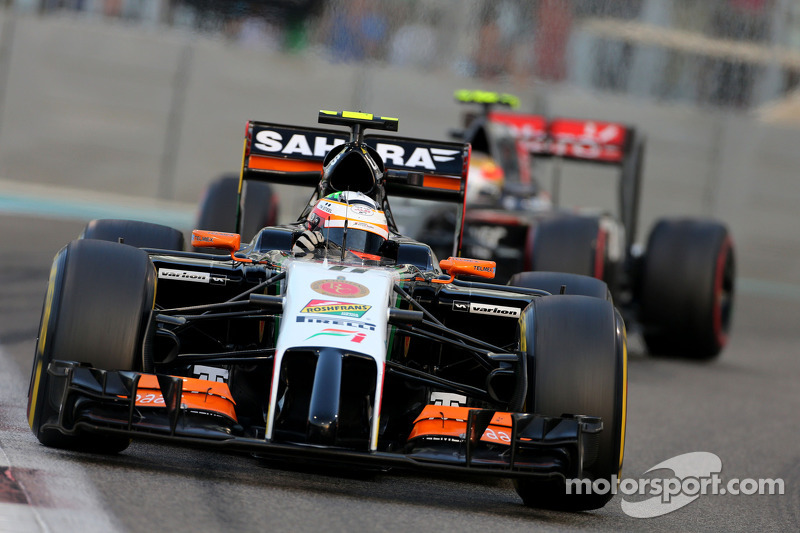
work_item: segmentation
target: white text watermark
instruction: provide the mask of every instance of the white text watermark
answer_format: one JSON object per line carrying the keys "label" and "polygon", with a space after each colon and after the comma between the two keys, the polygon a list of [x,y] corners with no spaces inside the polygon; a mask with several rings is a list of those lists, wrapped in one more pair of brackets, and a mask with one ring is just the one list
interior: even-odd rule
{"label": "white text watermark", "polygon": [[674,457],[658,464],[647,470],[645,474],[657,470],[667,469],[672,471],[674,475],[666,478],[625,478],[619,481],[615,474],[611,479],[568,479],[566,483],[567,494],[622,494],[626,496],[652,496],[642,501],[630,501],[623,499],[621,503],[623,512],[635,518],[650,518],[663,515],[684,507],[699,497],[707,495],[784,495],[784,480],[780,478],[744,479],[735,478],[724,481],[719,475],[722,469],[722,462],[717,455],[707,452],[693,452]]}

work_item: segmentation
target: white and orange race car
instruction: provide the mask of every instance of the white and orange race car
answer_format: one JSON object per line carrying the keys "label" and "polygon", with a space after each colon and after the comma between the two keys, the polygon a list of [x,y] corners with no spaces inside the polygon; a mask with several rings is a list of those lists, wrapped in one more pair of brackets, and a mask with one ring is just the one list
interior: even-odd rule
{"label": "white and orange race car", "polygon": [[[627,359],[625,325],[601,280],[569,274],[526,277],[518,288],[485,283],[495,274],[494,262],[459,258],[461,225],[453,236],[450,258],[439,261],[429,246],[398,234],[389,199],[402,195],[454,203],[462,215],[470,147],[465,143],[428,141],[362,133],[365,128],[397,130],[397,120],[358,113],[322,111],[319,122],[348,127],[349,132],[248,122],[241,180],[308,185],[313,193],[297,224],[262,227],[248,244],[237,234],[203,227],[193,232],[192,251],[185,250],[180,231],[139,221],[96,220],[54,257],[33,364],[28,400],[29,426],[43,445],[110,454],[125,449],[132,439],[150,439],[250,453],[286,460],[344,464],[362,468],[405,469],[513,479],[522,501],[531,506],[576,510],[602,508],[613,493],[568,493],[567,480],[586,480],[610,486],[618,478],[623,461],[626,409]],[[203,203],[213,209],[213,196]]]}

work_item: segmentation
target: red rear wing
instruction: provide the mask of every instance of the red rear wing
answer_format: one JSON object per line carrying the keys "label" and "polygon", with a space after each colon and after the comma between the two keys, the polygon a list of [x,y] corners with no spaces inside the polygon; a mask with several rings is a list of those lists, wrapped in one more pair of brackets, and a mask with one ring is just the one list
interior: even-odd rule
{"label": "red rear wing", "polygon": [[498,111],[491,111],[488,116],[489,121],[506,125],[514,132],[522,148],[537,157],[560,157],[568,160],[613,165],[619,168],[619,206],[621,219],[626,229],[625,236],[627,249],[635,242],[637,226],[644,153],[644,137],[633,128],[619,123],[598,121],[569,119],[548,119],[539,115],[529,115]]}
{"label": "red rear wing", "polygon": [[631,129],[619,123],[568,119],[555,119],[548,121],[545,117],[538,115],[529,115],[497,111],[492,111],[489,115],[489,120],[507,125],[515,132],[521,142],[532,154],[540,156],[556,156],[572,159],[622,165],[631,144]]}
{"label": "red rear wing", "polygon": [[[469,162],[470,148],[468,143],[433,141],[378,135],[365,135],[364,143],[375,149],[381,157],[387,170],[386,190],[389,195],[463,203],[466,191],[466,179]],[[268,182],[294,185],[315,186],[320,183],[323,158],[333,147],[347,142],[348,136],[345,132],[316,128],[291,126],[251,121],[248,125],[243,157],[242,178]],[[392,179],[392,171],[418,174],[422,180]]]}

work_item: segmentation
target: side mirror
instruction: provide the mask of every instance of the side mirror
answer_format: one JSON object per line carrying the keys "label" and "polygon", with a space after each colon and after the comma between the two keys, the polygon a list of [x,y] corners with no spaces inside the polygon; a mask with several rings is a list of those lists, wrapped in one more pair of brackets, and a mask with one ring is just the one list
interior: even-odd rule
{"label": "side mirror", "polygon": [[241,241],[241,236],[236,233],[231,233],[203,230],[193,230],[192,234],[191,245],[198,248],[211,248],[220,249],[228,251],[232,254],[240,249]]}
{"label": "side mirror", "polygon": [[475,276],[492,279],[495,277],[496,265],[494,261],[481,260],[464,258],[451,257],[445,260],[441,260],[439,264],[440,268],[452,277],[459,275],[466,275]]}

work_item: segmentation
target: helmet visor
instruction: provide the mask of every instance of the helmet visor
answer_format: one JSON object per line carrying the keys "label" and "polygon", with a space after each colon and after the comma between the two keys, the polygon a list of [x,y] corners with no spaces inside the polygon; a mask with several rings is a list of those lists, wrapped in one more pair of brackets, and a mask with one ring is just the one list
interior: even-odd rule
{"label": "helmet visor", "polygon": [[346,233],[346,243],[345,240],[345,231],[343,227],[327,227],[322,230],[326,239],[348,250],[368,253],[374,255],[380,255],[380,249],[386,239],[380,235],[367,231],[362,230],[349,226]]}

